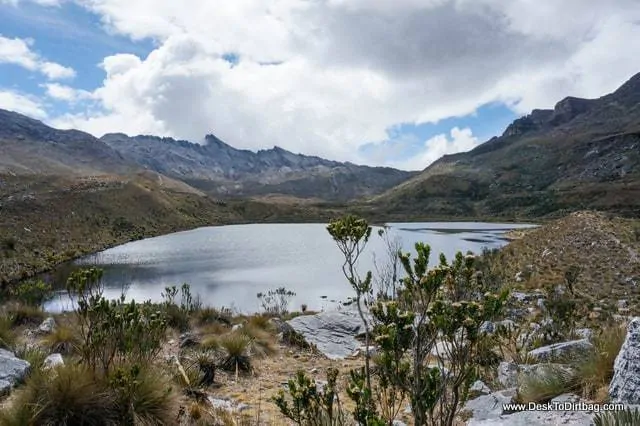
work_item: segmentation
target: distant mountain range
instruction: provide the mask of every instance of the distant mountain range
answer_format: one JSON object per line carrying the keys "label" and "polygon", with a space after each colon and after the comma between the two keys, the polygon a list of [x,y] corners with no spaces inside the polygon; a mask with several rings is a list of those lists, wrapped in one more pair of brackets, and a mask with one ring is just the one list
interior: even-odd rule
{"label": "distant mountain range", "polygon": [[491,139],[468,152],[444,156],[421,172],[407,172],[390,168],[362,166],[293,153],[278,147],[256,152],[236,149],[212,135],[207,135],[205,144],[151,136],[129,136],[118,133],[108,134],[99,139],[77,130],[57,130],[17,113],[0,110],[0,174],[78,176],[103,174],[125,176],[143,171],[156,173],[177,188],[179,182],[189,188],[221,198],[280,196],[342,204],[350,200],[351,206],[373,216],[403,218],[455,217],[476,218],[481,217],[524,218],[548,216],[581,209],[597,209],[627,215],[640,216],[640,73],[612,93],[597,99],[566,98],[549,110],[536,110],[510,124],[502,135]]}
{"label": "distant mountain range", "polygon": [[416,176],[370,200],[369,208],[391,212],[402,217],[429,216],[498,217],[539,217],[583,209],[594,209],[632,216],[640,216],[640,74],[637,74],[614,92],[597,99],[585,99],[568,97],[557,103],[554,109],[533,111],[528,115],[514,121],[501,136],[493,138],[468,152],[444,156]]}
{"label": "distant mountain range", "polygon": [[151,136],[129,136],[117,133],[106,135],[99,139],[80,131],[54,129],[38,121],[13,112],[0,110],[0,145],[2,152],[0,159],[0,173],[63,175],[124,174],[144,170],[150,170],[185,182],[212,195],[242,197],[273,194],[332,201],[343,201],[378,194],[417,174],[390,168],[362,166],[293,153],[278,147],[256,152],[236,149],[212,135],[206,136],[206,144],[197,144],[185,141]]}

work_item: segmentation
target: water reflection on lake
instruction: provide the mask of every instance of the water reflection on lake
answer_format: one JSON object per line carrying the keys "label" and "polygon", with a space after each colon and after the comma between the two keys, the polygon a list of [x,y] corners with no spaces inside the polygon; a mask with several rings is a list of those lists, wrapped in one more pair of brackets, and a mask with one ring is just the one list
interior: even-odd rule
{"label": "water reflection on lake", "polygon": [[[341,270],[342,256],[323,224],[252,224],[201,228],[128,243],[82,259],[60,268],[48,277],[61,288],[70,270],[79,266],[96,265],[103,269],[107,297],[118,297],[126,284],[127,298],[159,301],[163,290],[166,286],[190,283],[193,292],[198,294],[205,305],[230,307],[243,312],[257,311],[259,307],[257,293],[283,286],[295,292],[296,296],[292,300],[292,309],[306,303],[311,310],[325,309],[352,295],[352,291]],[[426,242],[432,246],[432,264],[437,263],[437,256],[442,252],[450,259],[458,251],[479,253],[483,247],[493,248],[507,244],[503,234],[509,230],[533,225],[456,222],[436,223],[389,223],[391,233],[399,237],[405,251],[412,251],[416,242]],[[382,255],[385,248],[374,227],[368,247],[361,257],[360,266],[363,271],[373,268],[373,254]],[[45,307],[53,311],[69,309],[71,305],[65,294],[61,293]]]}

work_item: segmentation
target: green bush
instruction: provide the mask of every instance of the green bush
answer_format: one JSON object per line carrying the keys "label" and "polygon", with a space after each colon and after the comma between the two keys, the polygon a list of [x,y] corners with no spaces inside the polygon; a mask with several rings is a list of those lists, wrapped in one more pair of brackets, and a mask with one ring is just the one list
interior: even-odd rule
{"label": "green bush", "polygon": [[294,378],[288,381],[287,394],[282,390],[272,399],[282,414],[297,425],[304,426],[335,426],[347,424],[346,417],[342,409],[336,386],[338,370],[330,368],[327,373],[327,383],[321,391],[314,380],[308,378],[303,371],[298,371]]}
{"label": "green bush", "polygon": [[283,287],[281,287],[274,290],[270,290],[266,293],[259,292],[257,296],[265,313],[274,316],[282,316],[287,314],[290,300],[296,293]]}
{"label": "green bush", "polygon": [[82,359],[93,372],[100,367],[104,374],[108,374],[112,365],[127,362],[135,362],[145,365],[155,358],[161,349],[162,342],[166,334],[167,326],[162,312],[149,302],[140,304],[133,301],[125,303],[123,294],[119,300],[106,300],[102,294],[103,289],[101,281],[102,271],[94,268],[75,271],[68,279],[68,291],[77,296],[77,307],[75,312],[79,326],[80,342],[79,349]]}
{"label": "green bush", "polygon": [[20,302],[26,305],[39,307],[53,296],[53,291],[51,285],[41,280],[28,280],[19,283],[11,289],[11,297]]}

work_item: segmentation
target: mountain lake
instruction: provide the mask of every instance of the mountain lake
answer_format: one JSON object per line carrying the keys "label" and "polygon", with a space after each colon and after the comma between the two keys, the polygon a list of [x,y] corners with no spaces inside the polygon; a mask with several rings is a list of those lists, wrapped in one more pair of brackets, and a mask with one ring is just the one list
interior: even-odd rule
{"label": "mountain lake", "polygon": [[[80,267],[95,266],[104,270],[105,297],[116,298],[125,290],[127,299],[160,301],[164,287],[186,283],[190,284],[192,293],[199,296],[204,305],[230,308],[237,312],[248,313],[261,310],[257,293],[283,287],[296,293],[291,300],[290,309],[298,311],[303,303],[311,310],[331,309],[355,294],[340,269],[344,260],[340,251],[326,229],[326,224],[251,224],[200,228],[137,241],[118,246],[62,266],[45,277],[58,288],[64,288],[64,283],[71,270]],[[509,230],[531,227],[536,225],[465,222],[430,222],[426,223],[391,223],[387,225],[392,238],[398,238],[403,250],[413,253],[415,242],[425,242],[431,246],[430,266],[437,265],[440,252],[450,261],[457,251],[479,253],[485,248],[499,248],[508,242],[504,235]],[[379,227],[374,227],[366,249],[360,257],[359,268],[363,277],[368,269],[374,271],[374,255],[381,264],[386,247],[378,233]],[[73,304],[64,291],[60,291],[44,306],[48,311],[57,312],[71,309]]]}

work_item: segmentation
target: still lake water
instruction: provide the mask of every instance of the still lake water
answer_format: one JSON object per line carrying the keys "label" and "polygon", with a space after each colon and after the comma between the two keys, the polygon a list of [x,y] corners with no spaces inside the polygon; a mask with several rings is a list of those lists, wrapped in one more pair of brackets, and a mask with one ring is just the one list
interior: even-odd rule
{"label": "still lake water", "polygon": [[[94,265],[104,269],[105,295],[114,298],[120,295],[126,283],[126,297],[140,301],[149,299],[159,301],[163,290],[167,286],[189,283],[194,294],[198,294],[205,305],[231,308],[243,313],[259,311],[258,293],[284,286],[297,294],[292,299],[291,309],[298,309],[303,302],[312,310],[328,309],[352,296],[352,291],[341,270],[343,257],[323,224],[252,224],[201,228],[128,243],[78,260],[71,267]],[[433,222],[429,223],[394,223],[388,224],[392,236],[398,235],[404,251],[412,252],[416,242],[426,242],[432,247],[431,264],[436,265],[441,251],[450,260],[457,251],[479,253],[483,247],[494,248],[508,243],[503,234],[509,230],[530,227],[535,225],[457,222]],[[373,270],[373,255],[383,256],[384,244],[374,227],[371,238],[359,264],[361,271]],[[52,311],[69,310],[72,305],[67,296],[61,293],[47,304],[46,309]],[[60,286],[70,269],[68,265],[49,276]]]}

